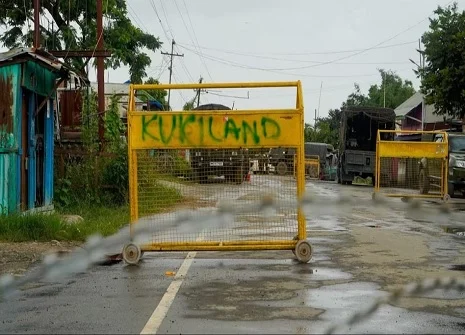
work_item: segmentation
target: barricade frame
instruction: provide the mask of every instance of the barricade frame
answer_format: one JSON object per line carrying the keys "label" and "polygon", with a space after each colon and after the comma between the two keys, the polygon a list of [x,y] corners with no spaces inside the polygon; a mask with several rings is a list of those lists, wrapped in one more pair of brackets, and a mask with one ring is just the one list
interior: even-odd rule
{"label": "barricade frame", "polygon": [[[135,111],[135,94],[136,90],[185,89],[223,89],[256,88],[271,88],[294,87],[296,91],[296,107],[289,109],[266,109],[215,111],[209,111],[216,117],[227,117],[232,115],[245,118],[264,117],[277,117],[287,122],[286,129],[292,126],[292,133],[284,135],[286,140],[277,142],[272,139],[260,144],[247,144],[247,148],[281,147],[286,146],[295,147],[297,152],[296,191],[296,196],[299,201],[305,193],[304,116],[304,110],[302,86],[300,81],[292,82],[254,82],[218,83],[166,84],[131,84],[129,89],[128,128],[129,183],[130,221],[130,230],[131,240],[134,236],[134,227],[139,218],[138,207],[137,150],[148,149],[187,149],[200,148],[209,149],[242,148],[234,143],[225,139],[221,145],[205,142],[203,146],[196,146],[191,143],[183,143],[176,141],[172,144],[153,140],[145,141],[140,140],[142,118],[156,118],[159,111]],[[139,251],[234,251],[257,250],[293,250],[299,261],[308,262],[311,257],[311,245],[306,241],[307,237],[306,223],[303,211],[299,208],[297,212],[297,236],[290,240],[248,241],[224,241],[167,242],[141,245]],[[191,115],[206,115],[201,111],[164,111],[162,115],[183,117],[187,112]],[[135,252],[134,245],[127,245],[123,251],[123,258],[131,252]],[[299,256],[302,250],[310,255]]]}
{"label": "barricade frame", "polygon": [[[402,130],[378,130],[377,136],[376,149],[375,180],[374,193],[380,193],[381,173],[381,158],[392,158],[441,159],[441,182],[439,194],[421,194],[419,191],[418,194],[402,193],[383,193],[383,196],[398,198],[406,198],[441,199],[445,201],[449,201],[448,188],[448,140],[447,133],[443,131],[424,131]],[[413,141],[381,140],[381,134],[419,134],[423,137],[425,135],[442,135],[443,142]]]}

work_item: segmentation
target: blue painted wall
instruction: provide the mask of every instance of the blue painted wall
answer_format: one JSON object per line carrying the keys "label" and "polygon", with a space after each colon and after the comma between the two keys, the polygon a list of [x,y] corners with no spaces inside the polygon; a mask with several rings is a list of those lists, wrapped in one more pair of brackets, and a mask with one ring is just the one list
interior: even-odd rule
{"label": "blue painted wall", "polygon": [[[28,156],[27,167],[28,182],[27,197],[27,209],[35,209],[36,195],[36,158],[35,124],[34,115],[39,102],[53,90],[57,75],[38,63],[31,61],[25,63],[0,66],[0,113],[9,113],[10,117],[8,124],[0,121],[0,213],[4,214],[18,212],[21,207],[21,179],[21,159],[23,155]],[[53,182],[54,134],[53,99],[57,96],[53,93],[46,106],[46,111],[43,115],[44,131],[44,169],[43,181],[44,207],[53,204]],[[28,121],[28,135],[27,152],[22,152],[22,112],[23,94],[27,97]],[[5,101],[12,102],[5,105]],[[7,120],[3,115],[3,120]]]}
{"label": "blue painted wall", "polygon": [[0,213],[7,213],[17,211],[19,202],[18,201],[20,180],[18,172],[19,170],[21,130],[21,114],[16,112],[21,110],[21,96],[20,91],[21,69],[21,65],[16,64],[6,67],[0,67],[0,82],[1,90],[0,94],[1,100],[1,105],[0,109],[3,114],[3,121],[0,125]]}

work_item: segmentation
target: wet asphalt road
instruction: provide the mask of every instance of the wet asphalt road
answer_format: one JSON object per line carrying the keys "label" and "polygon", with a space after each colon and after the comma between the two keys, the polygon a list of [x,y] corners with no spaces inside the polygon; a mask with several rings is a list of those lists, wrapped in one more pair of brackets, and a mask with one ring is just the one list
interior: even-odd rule
{"label": "wet asphalt road", "polygon": [[[356,310],[365,307],[372,301],[388,293],[382,288],[390,285],[393,277],[387,277],[387,267],[370,273],[377,264],[360,258],[360,264],[349,262],[356,256],[357,238],[363,238],[368,226],[382,226],[384,232],[400,233],[389,240],[391,244],[400,237],[425,239],[416,246],[398,245],[399,254],[381,250],[378,257],[384,257],[387,263],[399,261],[398,279],[407,282],[412,278],[421,279],[420,272],[409,274],[410,269],[432,263],[435,267],[427,273],[433,276],[442,271],[449,275],[463,276],[463,272],[449,271],[445,268],[453,261],[464,260],[464,239],[442,232],[435,222],[415,222],[405,219],[399,214],[366,207],[360,214],[347,217],[328,216],[308,222],[309,237],[314,249],[314,257],[309,264],[298,264],[290,251],[268,252],[198,252],[179,289],[171,298],[170,305],[156,333],[290,333],[294,334],[321,333],[331,324],[344,320]],[[41,283],[27,288],[19,295],[0,303],[0,333],[140,333],[152,315],[175,278],[167,273],[179,271],[187,253],[147,253],[138,267],[127,266],[121,263],[110,266],[95,266],[87,272],[57,283]],[[435,292],[433,305],[420,301],[400,306],[384,306],[369,319],[354,327],[340,330],[347,333],[465,333],[465,294]],[[371,197],[371,188],[339,185],[333,183],[311,182],[307,186],[322,196],[334,197],[342,188],[356,198],[367,199]],[[408,255],[416,252],[428,261],[418,263]],[[375,242],[367,238],[367,248]],[[340,254],[350,250],[343,260]],[[443,306],[437,305],[437,301],[444,302]]]}

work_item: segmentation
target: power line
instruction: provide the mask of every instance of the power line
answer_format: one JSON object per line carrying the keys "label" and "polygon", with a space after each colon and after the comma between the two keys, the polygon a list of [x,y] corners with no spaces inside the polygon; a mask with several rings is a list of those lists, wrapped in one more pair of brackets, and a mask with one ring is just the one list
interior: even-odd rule
{"label": "power line", "polygon": [[[177,89],[179,90],[176,90],[184,102],[186,103],[188,102],[187,100],[182,93],[181,90]],[[176,82],[180,83],[182,82],[178,80],[176,75],[175,74],[173,70],[173,77],[175,81]]]}
{"label": "power line", "polygon": [[154,0],[149,0],[150,3],[152,8],[154,11],[157,17],[163,31],[167,40],[168,40],[169,42],[170,38],[163,24],[157,9],[155,4]]}
{"label": "power line", "polygon": [[[297,56],[316,55],[324,55],[333,54],[350,53],[365,50],[367,49],[358,49],[335,51],[312,52],[296,53],[266,53],[266,55],[258,53],[253,53],[239,52],[231,50],[222,49],[207,47],[202,46],[198,45],[198,48],[206,50],[216,51],[225,53],[230,54],[251,57],[267,59],[278,60],[286,60],[296,62],[321,63],[323,62],[312,61],[291,59],[287,59],[283,58],[266,56],[271,54],[278,55],[293,55]],[[384,46],[380,46],[372,49],[371,50],[391,48],[395,47],[408,45],[415,44],[419,41],[415,40],[416,41],[405,42],[396,44],[392,44]],[[181,46],[183,45],[194,46],[188,43],[177,43]]]}
{"label": "power line", "polygon": [[[166,23],[168,27],[168,31],[170,32],[171,38],[172,39],[174,39],[173,32],[172,28],[170,27],[168,17],[166,13],[165,8],[163,4],[163,0],[160,0],[160,3],[164,17],[165,17]],[[152,2],[154,1],[152,0],[151,0]]]}
{"label": "power line", "polygon": [[[253,58],[274,60],[287,62],[300,63],[321,64],[325,62],[320,61],[300,59],[290,58],[284,58],[267,56],[263,56],[254,54],[250,54],[224,50],[212,48],[204,48],[214,51],[218,51],[227,54],[235,55]],[[340,62],[336,64],[347,65],[381,65],[379,64],[394,65],[409,64],[409,62]],[[402,43],[401,45],[413,44],[419,42],[417,41],[406,43]],[[183,44],[179,43],[177,44],[183,47]],[[189,46],[193,46],[192,44],[188,44]]]}
{"label": "power line", "polygon": [[[197,47],[199,51],[200,55],[199,57],[205,68],[210,79],[210,80],[214,81],[209,70],[204,60],[201,48],[200,49],[199,44],[197,36],[195,32],[195,29],[190,16],[188,8],[184,0],[182,0],[189,22],[191,26],[195,41],[194,44],[197,43]],[[185,23],[180,10],[179,9],[176,0],[174,0],[175,3],[181,16],[183,22],[190,36],[189,30],[188,29]]]}
{"label": "power line", "polygon": [[133,13],[133,15],[129,10],[128,13],[134,20],[139,26],[140,27],[147,32],[150,30],[145,26],[145,25],[138,15],[137,13],[132,7],[129,2],[126,2],[129,8]]}
{"label": "power line", "polygon": [[206,90],[205,93],[217,96],[231,98],[246,99],[250,99],[250,95],[248,91],[246,97],[242,96],[230,95],[216,93]]}
{"label": "power line", "polygon": [[[369,51],[386,43],[411,30],[425,21],[428,20],[430,15],[427,15],[429,16],[421,20],[415,24],[409,27],[395,35],[371,47],[352,54],[333,60],[320,64],[309,66],[304,68],[310,68],[335,63],[339,61],[354,57],[354,56],[359,55],[367,51]],[[454,1],[454,0],[449,2],[446,6]],[[303,69],[304,67],[300,68]]]}
{"label": "power line", "polygon": [[[200,53],[202,54],[201,48],[200,48],[197,36],[195,31],[194,26],[192,22],[190,14],[187,6],[185,0],[182,0],[184,6],[188,17],[188,19],[192,28],[192,31]],[[207,72],[207,73],[212,81],[213,81],[213,79],[207,66],[202,57],[201,59],[202,61]],[[203,55],[202,56],[203,58]]]}
{"label": "power line", "polygon": [[[372,74],[350,75],[307,75],[299,73],[295,73],[281,72],[285,70],[256,67],[231,61],[216,57],[207,55],[204,54],[204,58],[214,61],[227,65],[234,67],[246,69],[251,70],[256,70],[268,72],[283,75],[287,75],[300,77],[319,78],[340,78],[361,77],[369,77],[378,76],[380,73]],[[195,54],[198,53],[194,50],[190,49],[183,46],[182,48]]]}

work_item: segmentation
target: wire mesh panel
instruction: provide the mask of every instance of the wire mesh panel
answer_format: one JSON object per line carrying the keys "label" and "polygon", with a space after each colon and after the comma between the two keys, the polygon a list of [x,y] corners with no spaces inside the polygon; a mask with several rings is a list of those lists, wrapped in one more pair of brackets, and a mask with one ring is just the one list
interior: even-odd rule
{"label": "wire mesh panel", "polygon": [[447,193],[447,167],[448,147],[446,134],[442,132],[381,131],[379,130],[377,144],[377,163],[376,170],[375,191],[391,196],[406,197],[444,198]]}
{"label": "wire mesh panel", "polygon": [[[246,149],[190,149],[190,162],[181,156],[178,150],[137,150],[138,208],[139,223],[145,223],[151,226],[153,233],[152,239],[148,242],[155,249],[182,244],[197,242],[221,242],[225,243],[237,241],[259,242],[290,241],[298,234],[297,210],[286,208],[269,213],[264,212],[259,209],[249,210],[266,196],[272,196],[278,200],[291,200],[296,198],[297,190],[296,180],[291,175],[279,176],[268,174],[252,175],[250,171],[250,160]],[[236,215],[222,222],[202,222],[202,218],[217,211],[221,204],[233,205]],[[165,229],[158,228],[167,226],[182,211],[199,223],[187,232],[180,231],[176,227]]]}
{"label": "wire mesh panel", "polygon": [[[128,126],[130,167],[131,230],[138,226],[147,227],[152,232],[150,240],[140,241],[144,251],[174,250],[236,250],[259,249],[293,249],[306,238],[305,220],[301,211],[291,206],[267,211],[263,199],[295,202],[305,191],[303,139],[303,109],[300,82],[281,83],[186,84],[164,85],[132,85],[130,90],[131,110],[128,114]],[[188,111],[149,111],[143,112],[134,110],[134,92],[138,89],[186,89],[251,87],[296,87],[297,95],[296,109],[234,110],[218,104],[201,105]],[[291,159],[292,166],[286,166],[290,173],[272,173],[276,148],[284,148],[295,153],[296,160]],[[184,218],[197,223],[188,227],[175,225]],[[295,166],[296,174],[291,174]]]}

